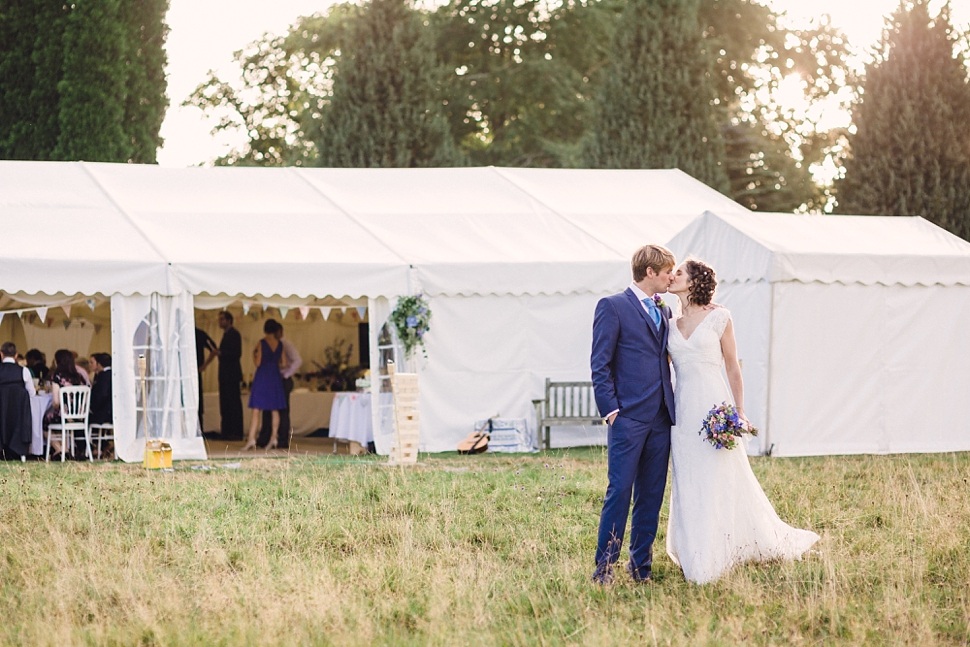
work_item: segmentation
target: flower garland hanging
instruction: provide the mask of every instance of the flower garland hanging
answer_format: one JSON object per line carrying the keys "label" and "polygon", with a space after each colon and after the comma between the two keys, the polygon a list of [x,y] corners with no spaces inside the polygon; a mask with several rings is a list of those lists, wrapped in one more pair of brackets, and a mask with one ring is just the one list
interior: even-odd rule
{"label": "flower garland hanging", "polygon": [[[428,305],[422,294],[414,296],[400,297],[391,315],[391,320],[395,326],[399,338],[404,346],[406,358],[410,359],[419,344],[424,352],[424,337],[430,329],[429,324],[432,314]],[[423,356],[427,357],[426,351]]]}

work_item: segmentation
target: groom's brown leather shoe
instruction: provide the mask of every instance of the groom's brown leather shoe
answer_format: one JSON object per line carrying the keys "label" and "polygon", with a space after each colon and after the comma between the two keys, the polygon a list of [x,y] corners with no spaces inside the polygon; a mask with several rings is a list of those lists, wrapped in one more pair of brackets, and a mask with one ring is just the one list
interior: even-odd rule
{"label": "groom's brown leather shoe", "polygon": [[646,582],[652,580],[652,572],[648,569],[634,569],[632,562],[628,562],[626,568],[632,579],[636,582]]}

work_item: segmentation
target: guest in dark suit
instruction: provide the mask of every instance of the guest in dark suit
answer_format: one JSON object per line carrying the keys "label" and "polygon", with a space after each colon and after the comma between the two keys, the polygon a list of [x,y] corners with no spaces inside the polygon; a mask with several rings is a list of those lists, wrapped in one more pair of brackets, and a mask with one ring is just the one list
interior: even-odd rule
{"label": "guest in dark suit", "polygon": [[17,348],[12,342],[6,342],[0,346],[0,355],[3,359],[0,363],[0,455],[5,460],[18,460],[28,453],[31,440],[31,412],[29,395],[34,391],[31,373],[27,368],[19,366],[16,362]]}
{"label": "guest in dark suit", "polygon": [[[203,433],[204,405],[203,374],[214,358],[218,356],[219,352],[218,348],[210,336],[200,328],[196,327],[195,330],[196,341],[197,363],[199,373],[198,378],[199,385],[198,394],[199,431]],[[206,358],[206,351],[210,352]]]}
{"label": "guest in dark suit", "polygon": [[220,440],[243,440],[243,409],[241,399],[242,370],[241,366],[242,342],[240,333],[233,327],[233,317],[228,311],[219,312],[218,321],[223,333],[218,352],[219,360],[218,369],[221,424]]}
{"label": "guest in dark suit", "polygon": [[111,355],[106,353],[94,353],[90,359],[90,366],[95,373],[90,395],[90,405],[89,422],[97,424],[113,423],[113,405],[112,392]]}

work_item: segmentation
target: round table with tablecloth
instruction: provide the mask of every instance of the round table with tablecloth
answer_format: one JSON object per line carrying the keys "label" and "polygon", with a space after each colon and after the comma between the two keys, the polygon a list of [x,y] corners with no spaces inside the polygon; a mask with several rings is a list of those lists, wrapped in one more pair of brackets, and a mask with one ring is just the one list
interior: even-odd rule
{"label": "round table with tablecloth", "polygon": [[365,447],[374,440],[373,425],[371,411],[371,393],[339,392],[334,394],[329,427],[329,437],[350,441],[355,441]]}

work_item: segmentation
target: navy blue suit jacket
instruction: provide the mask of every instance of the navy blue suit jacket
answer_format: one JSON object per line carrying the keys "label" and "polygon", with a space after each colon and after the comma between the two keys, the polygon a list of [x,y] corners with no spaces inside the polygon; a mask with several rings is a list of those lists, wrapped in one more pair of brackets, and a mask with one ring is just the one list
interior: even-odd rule
{"label": "navy blue suit jacket", "polygon": [[627,288],[624,292],[601,299],[597,304],[594,317],[591,362],[592,378],[597,406],[603,415],[618,409],[621,416],[646,423],[653,422],[660,413],[662,403],[665,403],[672,423],[676,423],[673,395],[666,347],[670,309],[665,306],[659,331],[631,289]]}

